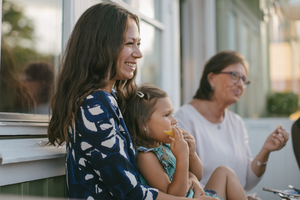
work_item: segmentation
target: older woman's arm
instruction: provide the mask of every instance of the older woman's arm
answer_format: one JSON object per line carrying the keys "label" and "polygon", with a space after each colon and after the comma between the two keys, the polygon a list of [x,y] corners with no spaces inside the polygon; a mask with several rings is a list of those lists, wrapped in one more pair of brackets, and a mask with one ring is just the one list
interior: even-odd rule
{"label": "older woman's arm", "polygon": [[276,151],[282,149],[285,145],[289,138],[289,134],[284,128],[280,126],[274,132],[269,135],[264,144],[261,150],[257,155],[252,162],[251,166],[254,173],[259,177],[265,172],[266,166],[269,156],[272,151]]}

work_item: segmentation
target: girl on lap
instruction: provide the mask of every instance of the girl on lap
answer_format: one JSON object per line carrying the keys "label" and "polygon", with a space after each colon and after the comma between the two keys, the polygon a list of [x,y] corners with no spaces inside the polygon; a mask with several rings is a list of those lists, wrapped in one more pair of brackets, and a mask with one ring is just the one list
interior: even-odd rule
{"label": "girl on lap", "polygon": [[[137,151],[136,158],[137,166],[140,173],[142,183],[158,189],[163,192],[178,196],[191,196],[190,186],[188,182],[188,178],[191,173],[195,175],[200,182],[202,175],[202,164],[195,151],[195,139],[186,131],[176,127],[177,121],[173,115],[174,109],[171,101],[166,92],[150,84],[145,84],[139,87],[137,95],[127,103],[124,118],[135,147]],[[216,169],[212,175],[208,183],[203,191],[203,195],[214,197],[214,199],[230,199],[235,200],[248,199],[234,172],[228,168],[223,166]],[[172,129],[174,134],[172,138],[164,132]]]}

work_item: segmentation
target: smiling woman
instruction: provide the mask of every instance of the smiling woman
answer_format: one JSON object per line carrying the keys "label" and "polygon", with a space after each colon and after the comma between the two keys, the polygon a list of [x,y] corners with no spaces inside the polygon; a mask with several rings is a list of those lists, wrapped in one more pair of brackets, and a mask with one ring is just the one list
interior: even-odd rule
{"label": "smiling woman", "polygon": [[[130,99],[137,95],[137,87],[135,81],[137,70],[137,62],[142,56],[139,46],[140,42],[139,27],[139,18],[127,10],[114,3],[98,3],[86,10],[79,18],[73,30],[61,61],[61,70],[59,74],[55,94],[52,101],[52,117],[49,124],[48,133],[49,143],[60,146],[66,143],[66,166],[67,194],[68,198],[85,199],[154,199],[176,199],[140,182],[135,161],[133,144],[123,118],[122,112]],[[199,187],[198,181],[192,182]]]}
{"label": "smiling woman", "polygon": [[66,166],[67,184],[67,194],[68,198],[89,199],[133,199],[156,198],[157,194],[155,189],[141,185],[136,178],[137,173],[134,161],[134,154],[128,132],[121,113],[121,109],[129,95],[136,94],[135,80],[137,61],[142,55],[139,49],[140,38],[139,33],[139,21],[137,16],[117,5],[112,3],[100,3],[91,7],[84,12],[77,22],[70,37],[65,53],[62,59],[62,69],[58,77],[57,88],[52,103],[52,117],[49,125],[48,134],[49,142],[54,145],[61,145],[66,143],[67,151]]}

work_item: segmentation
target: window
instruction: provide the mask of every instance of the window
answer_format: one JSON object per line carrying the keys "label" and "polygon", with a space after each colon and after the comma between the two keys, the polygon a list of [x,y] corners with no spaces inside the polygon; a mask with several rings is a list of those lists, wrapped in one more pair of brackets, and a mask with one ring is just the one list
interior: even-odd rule
{"label": "window", "polygon": [[61,53],[62,13],[62,0],[42,0],[44,1],[28,0],[24,1],[20,0],[3,0],[2,5],[2,22],[1,47],[0,108],[0,112],[19,113],[49,114],[50,98],[51,100],[55,74]]}
{"label": "window", "polygon": [[161,34],[159,30],[153,26],[141,20],[140,24],[140,28],[141,32],[140,34],[142,39],[141,42],[141,52],[143,53],[143,57],[139,63],[139,73],[138,77],[137,82],[142,83],[151,83],[159,87],[162,87],[161,76],[161,62],[160,42]]}
{"label": "window", "polygon": [[161,20],[161,16],[160,11],[161,5],[159,0],[122,0],[125,2],[130,5],[133,9],[137,10],[142,14],[150,18],[157,20]]}
{"label": "window", "polygon": [[[49,108],[55,76],[55,72],[57,71],[61,54],[62,44],[62,20],[63,0],[2,0],[2,7],[1,50],[0,83],[0,176],[2,177],[0,181],[0,186],[54,176],[64,175],[64,147],[56,148],[44,145],[47,143],[46,135],[49,118]],[[22,175],[13,177],[18,171],[23,171]],[[62,164],[53,165],[53,162]]]}

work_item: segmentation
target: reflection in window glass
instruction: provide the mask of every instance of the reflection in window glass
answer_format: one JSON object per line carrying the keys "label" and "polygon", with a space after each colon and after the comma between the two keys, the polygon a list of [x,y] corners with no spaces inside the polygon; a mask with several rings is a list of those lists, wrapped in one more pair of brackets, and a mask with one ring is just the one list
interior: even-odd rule
{"label": "reflection in window glass", "polygon": [[140,48],[142,53],[143,53],[143,57],[139,62],[139,67],[138,69],[139,73],[137,78],[137,82],[138,84],[145,83],[151,83],[159,87],[161,87],[161,70],[160,61],[161,59],[160,54],[161,56],[160,47],[160,31],[151,25],[141,20],[140,25],[141,44]]}
{"label": "reflection in window glass", "polygon": [[122,0],[125,2],[130,5],[133,9],[135,9],[139,11],[143,14],[149,17],[157,20],[161,20],[160,15],[160,0]]}
{"label": "reflection in window glass", "polygon": [[2,26],[1,49],[0,99],[0,112],[30,113],[41,114],[49,114],[49,108],[55,74],[61,53],[62,16],[62,0],[45,0],[41,1],[37,0],[2,0]]}

